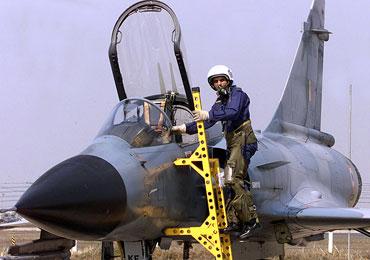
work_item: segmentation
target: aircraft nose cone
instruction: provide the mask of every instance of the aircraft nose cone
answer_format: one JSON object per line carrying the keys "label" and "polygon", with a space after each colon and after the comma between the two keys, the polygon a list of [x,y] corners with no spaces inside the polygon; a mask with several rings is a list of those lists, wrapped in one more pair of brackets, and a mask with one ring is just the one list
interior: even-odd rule
{"label": "aircraft nose cone", "polygon": [[120,223],[124,216],[126,208],[126,191],[124,183],[117,170],[110,164],[106,161],[98,157],[89,155],[79,155],[64,161],[52,168],[44,174],[27,190],[16,204],[16,208],[18,213],[38,226],[48,231],[61,236],[77,239],[95,239],[103,237],[109,233]]}

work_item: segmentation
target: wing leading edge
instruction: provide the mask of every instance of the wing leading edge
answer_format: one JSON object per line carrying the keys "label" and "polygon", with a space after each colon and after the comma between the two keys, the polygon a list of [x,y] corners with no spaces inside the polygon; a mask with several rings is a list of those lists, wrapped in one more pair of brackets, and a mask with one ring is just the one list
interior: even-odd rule
{"label": "wing leading edge", "polygon": [[291,216],[297,224],[309,229],[318,230],[323,230],[327,231],[331,230],[348,229],[352,229],[370,227],[370,209],[358,208],[307,208],[299,211],[293,216]]}

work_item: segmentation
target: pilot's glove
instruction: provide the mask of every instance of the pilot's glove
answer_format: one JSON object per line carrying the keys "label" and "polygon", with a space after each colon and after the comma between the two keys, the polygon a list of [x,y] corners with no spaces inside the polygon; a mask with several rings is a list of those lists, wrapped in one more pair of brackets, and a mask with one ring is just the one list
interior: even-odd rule
{"label": "pilot's glove", "polygon": [[207,111],[202,110],[198,111],[193,111],[193,119],[196,121],[201,121],[209,119],[209,112]]}
{"label": "pilot's glove", "polygon": [[186,125],[184,124],[180,124],[182,125],[174,126],[171,128],[171,133],[186,133]]}

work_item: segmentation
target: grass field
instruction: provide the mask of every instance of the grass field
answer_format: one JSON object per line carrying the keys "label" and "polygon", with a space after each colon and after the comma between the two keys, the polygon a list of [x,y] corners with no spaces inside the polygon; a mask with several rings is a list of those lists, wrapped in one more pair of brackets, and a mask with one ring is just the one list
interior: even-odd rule
{"label": "grass field", "polygon": [[[334,251],[332,255],[327,252],[327,239],[322,241],[312,242],[306,247],[296,247],[285,245],[286,259],[320,259],[324,260],[329,259],[348,259],[347,252],[347,234],[343,233],[334,233]],[[39,237],[39,232],[34,230],[15,230],[0,231],[0,255],[5,255],[7,246],[11,245],[12,238],[14,238],[17,244],[28,242]],[[370,259],[370,246],[369,248],[370,239],[360,234],[351,234],[351,246],[350,255],[351,259]],[[78,243],[79,251],[73,254],[72,259],[93,260],[100,260],[100,244],[96,242],[88,242],[82,241]],[[173,242],[170,250],[161,250],[157,248],[154,253],[153,259],[182,259],[182,245],[180,245],[176,242]],[[196,243],[190,251],[190,259],[214,259],[204,248],[197,244]]]}

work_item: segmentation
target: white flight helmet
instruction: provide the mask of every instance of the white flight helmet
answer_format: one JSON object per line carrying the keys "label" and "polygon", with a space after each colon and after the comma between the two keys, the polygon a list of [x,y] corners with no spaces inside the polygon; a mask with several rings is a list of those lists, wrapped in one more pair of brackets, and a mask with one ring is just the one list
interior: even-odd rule
{"label": "white flight helmet", "polygon": [[233,77],[231,69],[224,65],[214,65],[209,71],[207,76],[209,85],[214,89],[214,87],[212,84],[212,80],[214,77],[223,76],[227,78],[230,82],[230,84],[232,83],[233,79]]}

